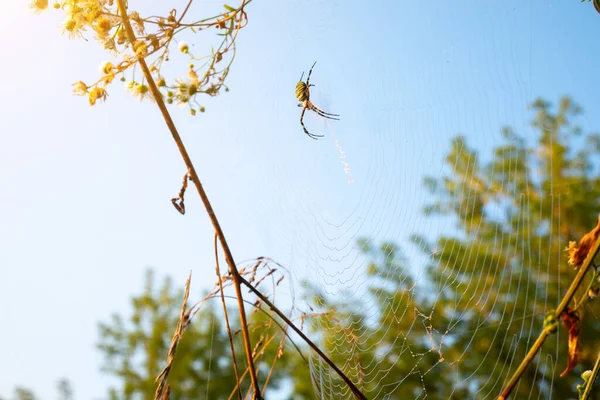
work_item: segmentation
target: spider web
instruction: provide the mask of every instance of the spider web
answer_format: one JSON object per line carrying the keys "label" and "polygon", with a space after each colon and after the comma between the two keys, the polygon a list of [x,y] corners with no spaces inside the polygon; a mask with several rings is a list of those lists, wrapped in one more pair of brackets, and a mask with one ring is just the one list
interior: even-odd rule
{"label": "spider web", "polygon": [[[313,337],[369,399],[432,398],[496,398],[541,330],[545,313],[555,308],[565,289],[566,261],[563,250],[570,238],[555,231],[565,223],[564,203],[574,185],[549,180],[551,198],[541,197],[540,155],[520,151],[515,142],[534,149],[541,133],[529,124],[536,115],[531,105],[539,95],[556,104],[569,85],[551,88],[552,72],[536,79],[537,71],[546,56],[559,63],[542,45],[554,41],[550,28],[562,13],[554,2],[504,2],[490,6],[468,1],[433,7],[383,2],[350,6],[330,1],[305,1],[279,7],[273,29],[281,28],[282,37],[273,40],[292,43],[282,59],[289,55],[289,92],[292,96],[295,80],[317,60],[311,79],[311,99],[321,110],[342,115],[340,121],[328,121],[308,111],[304,121],[309,131],[326,136],[317,142],[306,138],[297,119],[300,111],[269,97],[258,97],[275,115],[263,116],[282,128],[277,137],[288,149],[278,151],[261,139],[247,145],[274,150],[264,160],[262,176],[278,189],[275,196],[263,196],[251,206],[259,219],[266,252],[291,269],[293,286],[308,282],[305,292],[316,293],[326,306],[320,307],[310,296],[298,305],[313,328]],[[578,381],[575,372],[561,384],[559,375],[565,366],[565,336],[560,332],[550,338],[513,393],[514,398],[558,398],[561,389]],[[310,358],[311,382],[315,397],[325,399],[353,398],[349,389],[327,365],[314,354]],[[266,76],[262,93],[280,93]],[[375,20],[365,17],[377,11]]]}

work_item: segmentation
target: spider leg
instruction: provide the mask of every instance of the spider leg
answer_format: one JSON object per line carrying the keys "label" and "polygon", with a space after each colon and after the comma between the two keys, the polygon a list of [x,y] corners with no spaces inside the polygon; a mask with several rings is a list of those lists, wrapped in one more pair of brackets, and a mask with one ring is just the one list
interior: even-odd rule
{"label": "spider leg", "polygon": [[323,114],[321,114],[317,112],[318,115],[324,118],[330,119],[333,120],[338,120],[338,121],[341,119],[333,117]]}
{"label": "spider leg", "polygon": [[313,86],[315,85],[310,85],[309,83],[311,74],[314,67],[316,63],[316,60],[315,62],[312,66],[310,70],[307,78],[307,82],[306,83],[308,87]]}
{"label": "spider leg", "polygon": [[323,137],[323,135],[319,135],[311,134],[306,128],[303,122],[303,118],[307,107],[304,107],[301,114],[300,118],[300,122],[305,133],[307,135],[311,138],[317,140],[317,137]]}
{"label": "spider leg", "polygon": [[312,110],[319,115],[325,118],[331,119],[334,120],[339,120],[339,118],[334,118],[334,116],[340,116],[336,114],[327,113],[321,110],[315,106],[311,102],[311,110]]}
{"label": "spider leg", "polygon": [[340,116],[337,114],[329,113],[322,110],[313,105],[314,109],[320,114],[332,116]]}

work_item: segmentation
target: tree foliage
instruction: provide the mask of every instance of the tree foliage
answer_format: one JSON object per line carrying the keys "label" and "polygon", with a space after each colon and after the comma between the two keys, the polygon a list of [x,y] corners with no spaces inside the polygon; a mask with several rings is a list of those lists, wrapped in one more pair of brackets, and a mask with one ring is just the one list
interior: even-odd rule
{"label": "tree foliage", "polygon": [[[600,180],[597,153],[600,148],[600,137],[595,134],[583,134],[575,122],[581,108],[565,96],[555,109],[549,102],[539,99],[532,105],[535,115],[532,125],[536,137],[521,137],[511,128],[503,128],[504,143],[495,148],[486,162],[461,135],[453,140],[445,161],[450,173],[441,177],[426,177],[423,182],[430,192],[432,201],[424,207],[424,215],[449,217],[456,222],[456,231],[435,237],[419,234],[412,235],[412,241],[431,260],[417,282],[415,270],[395,243],[383,243],[377,247],[364,238],[358,244],[372,261],[369,267],[369,295],[355,300],[377,304],[375,317],[345,303],[326,298],[314,287],[310,292],[320,306],[311,322],[322,337],[321,343],[327,347],[338,364],[347,366],[347,371],[371,397],[402,398],[432,395],[436,398],[489,398],[497,395],[543,327],[544,315],[557,306],[575,274],[564,250],[569,240],[576,240],[596,225],[600,203]],[[579,312],[583,316],[580,365],[564,378],[557,377],[567,364],[567,335],[562,331],[550,338],[513,393],[513,398],[576,398],[575,385],[580,382],[579,374],[593,364],[598,351],[592,338],[600,334],[600,322],[592,316],[598,312],[596,303],[592,302]],[[307,394],[306,380],[296,380],[296,390]],[[576,293],[578,302],[588,296],[586,289]]]}

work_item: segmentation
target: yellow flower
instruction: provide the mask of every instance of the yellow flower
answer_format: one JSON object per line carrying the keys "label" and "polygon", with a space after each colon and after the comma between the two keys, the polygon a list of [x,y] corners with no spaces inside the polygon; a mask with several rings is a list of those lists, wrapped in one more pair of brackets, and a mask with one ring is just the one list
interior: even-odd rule
{"label": "yellow flower", "polygon": [[87,94],[88,88],[86,84],[83,81],[79,81],[73,84],[74,88],[73,91],[78,95],[83,95]]}
{"label": "yellow flower", "polygon": [[79,13],[75,13],[70,16],[63,24],[63,33],[67,32],[70,39],[82,36],[81,32],[83,31],[84,27],[84,20],[83,16]]}
{"label": "yellow flower", "polygon": [[32,0],[30,4],[30,7],[33,8],[34,12],[38,13],[45,10],[48,6],[48,0]]}
{"label": "yellow flower", "polygon": [[73,32],[76,28],[77,27],[77,23],[74,19],[70,18],[64,22],[64,29],[69,32]]}
{"label": "yellow flower", "polygon": [[96,19],[96,26],[95,28],[99,38],[104,39],[108,36],[113,27],[113,23],[110,18],[104,15],[101,15],[100,17]]}
{"label": "yellow flower", "polygon": [[147,98],[152,100],[153,98],[152,96],[148,85],[141,83],[135,83],[131,89],[131,94],[132,92],[133,97],[138,98],[141,100]]}
{"label": "yellow flower", "polygon": [[106,90],[102,88],[96,87],[89,91],[88,96],[88,100],[91,106],[95,105],[95,104],[98,99],[102,100],[106,100],[107,94]]}

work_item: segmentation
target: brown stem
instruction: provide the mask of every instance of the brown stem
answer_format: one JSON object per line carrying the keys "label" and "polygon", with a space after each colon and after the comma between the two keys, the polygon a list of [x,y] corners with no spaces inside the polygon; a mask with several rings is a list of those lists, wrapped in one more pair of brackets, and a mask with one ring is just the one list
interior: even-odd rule
{"label": "brown stem", "polygon": [[247,287],[267,305],[272,310],[308,344],[340,377],[349,387],[357,399],[366,400],[367,398],[341,370],[297,327],[293,323],[288,317],[282,312],[265,296],[246,280],[241,275],[240,277],[241,283]]}
{"label": "brown stem", "polygon": [[[245,350],[247,358],[251,381],[255,395],[255,399],[259,400],[262,398],[260,388],[257,381],[255,369],[252,356],[252,351],[241,289],[240,278],[241,278],[226,240],[218,220],[200,181],[190,157],[184,145],[162,98],[162,96],[155,82],[145,61],[144,57],[137,55],[138,62],[143,72],[155,100],[179,150],[184,161],[189,170],[192,179],[212,223],[223,249],[226,261],[235,286]],[[124,26],[131,44],[135,41],[135,35],[128,17],[126,7],[123,0],[117,0],[119,9]]]}
{"label": "brown stem", "polygon": [[214,246],[216,266],[216,270],[220,291],[226,325],[232,356],[233,365],[236,378],[236,385],[238,388],[238,399],[242,400],[242,394],[241,390],[239,373],[236,358],[232,335],[228,317],[228,313],[225,301],[225,299],[218,258],[217,240],[218,238],[215,232],[214,241]]}
{"label": "brown stem", "polygon": [[[597,239],[592,247],[574,279],[554,314],[554,319],[558,320],[572,299],[576,291],[579,287],[589,269],[594,264],[592,262],[600,248],[600,240]],[[528,366],[533,360],[535,356],[550,333],[549,329],[544,329],[534,343],[532,347],[500,394],[497,400],[503,400],[507,399],[516,384],[525,371]]]}

